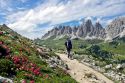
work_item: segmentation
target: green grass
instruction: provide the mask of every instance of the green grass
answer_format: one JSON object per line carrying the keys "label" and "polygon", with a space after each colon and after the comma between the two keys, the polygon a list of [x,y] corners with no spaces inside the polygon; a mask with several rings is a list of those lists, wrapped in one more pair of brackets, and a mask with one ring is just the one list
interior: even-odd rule
{"label": "green grass", "polygon": [[119,42],[119,45],[115,46],[116,45],[111,45],[108,43],[106,43],[100,44],[100,47],[104,50],[111,52],[115,54],[125,55],[125,50],[124,52],[125,47],[125,43],[121,42]]}
{"label": "green grass", "polygon": [[[101,48],[101,49],[105,50],[114,54],[114,56],[113,56],[111,61],[110,59],[110,63],[116,66],[117,64],[121,63],[125,63],[125,43],[122,39],[122,38],[118,39],[117,39],[111,42],[107,42],[99,44],[99,45]],[[123,70],[120,72],[125,73],[125,71]],[[116,61],[112,63],[112,60]]]}
{"label": "green grass", "polygon": [[[56,40],[55,40],[52,38],[50,38],[46,40],[39,40],[37,41],[36,39],[36,43],[37,43],[42,46],[47,46],[45,47],[51,48],[55,50],[63,50],[64,52],[65,48],[65,45],[64,44],[66,40],[66,37],[64,37],[64,38]],[[97,39],[93,40],[85,40],[77,39],[73,39],[72,42],[73,46],[73,50],[76,51],[80,50],[78,49],[83,49],[82,50],[87,47],[93,44],[97,44],[103,42],[100,40],[95,40]],[[80,47],[81,47],[82,48],[80,48]]]}

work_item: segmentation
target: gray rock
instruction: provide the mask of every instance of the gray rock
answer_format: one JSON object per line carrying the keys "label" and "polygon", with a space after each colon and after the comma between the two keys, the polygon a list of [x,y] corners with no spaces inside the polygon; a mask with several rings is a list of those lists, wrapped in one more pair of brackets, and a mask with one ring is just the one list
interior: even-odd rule
{"label": "gray rock", "polygon": [[93,62],[92,65],[95,66],[95,62]]}
{"label": "gray rock", "polygon": [[110,65],[106,65],[105,68],[106,69],[111,69],[113,67],[112,64],[108,64]]}
{"label": "gray rock", "polygon": [[49,65],[49,67],[54,68],[59,67],[65,70],[69,69],[68,68],[68,66],[59,58],[55,56],[52,56],[54,57],[50,57],[49,59],[46,59],[46,61]]}
{"label": "gray rock", "polygon": [[11,79],[3,77],[0,76],[0,83],[2,82],[3,83],[3,82],[10,83],[14,83]]}
{"label": "gray rock", "polygon": [[123,68],[122,64],[118,64],[116,67],[116,69],[118,69]]}

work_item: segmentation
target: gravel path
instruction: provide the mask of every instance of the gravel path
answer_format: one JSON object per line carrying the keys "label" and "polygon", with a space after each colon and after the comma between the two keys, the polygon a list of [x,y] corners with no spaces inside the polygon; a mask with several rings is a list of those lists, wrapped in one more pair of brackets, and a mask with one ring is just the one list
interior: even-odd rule
{"label": "gravel path", "polygon": [[114,82],[110,80],[102,74],[87,66],[81,63],[80,63],[75,59],[72,60],[66,57],[68,56],[64,54],[55,53],[58,55],[59,55],[62,60],[67,64],[69,69],[68,72],[71,76],[73,78],[80,83],[114,83]]}

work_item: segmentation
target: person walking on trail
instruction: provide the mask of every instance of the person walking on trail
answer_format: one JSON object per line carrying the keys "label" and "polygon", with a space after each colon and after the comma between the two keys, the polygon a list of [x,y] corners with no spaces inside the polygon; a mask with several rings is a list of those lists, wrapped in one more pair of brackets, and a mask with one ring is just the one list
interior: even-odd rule
{"label": "person walking on trail", "polygon": [[66,51],[67,49],[68,58],[71,58],[71,54],[70,54],[72,47],[72,43],[70,39],[71,38],[67,38],[66,42],[65,43]]}

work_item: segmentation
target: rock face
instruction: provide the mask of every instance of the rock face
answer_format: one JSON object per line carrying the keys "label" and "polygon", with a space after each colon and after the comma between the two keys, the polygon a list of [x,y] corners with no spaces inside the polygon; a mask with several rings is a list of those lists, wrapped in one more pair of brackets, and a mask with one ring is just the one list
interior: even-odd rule
{"label": "rock face", "polygon": [[123,36],[125,35],[125,17],[120,17],[114,20],[105,28],[103,28],[101,24],[98,22],[96,22],[94,26],[91,21],[92,20],[87,19],[89,20],[85,20],[87,21],[81,24],[82,25],[72,27],[68,26],[58,26],[53,29],[47,33],[41,38],[43,39],[47,39],[51,37],[57,38],[61,38],[65,36],[70,36],[72,38],[88,39],[99,39],[106,40],[104,39],[110,40],[118,36],[122,37]]}
{"label": "rock face", "polygon": [[58,31],[60,30],[57,28],[52,29],[51,31],[47,31],[49,32],[45,34],[42,38],[46,39],[53,36],[56,36]]}
{"label": "rock face", "polygon": [[120,17],[114,20],[108,25],[106,29],[107,33],[107,38],[111,39],[116,37],[119,36],[121,37],[125,35],[125,17]]}

